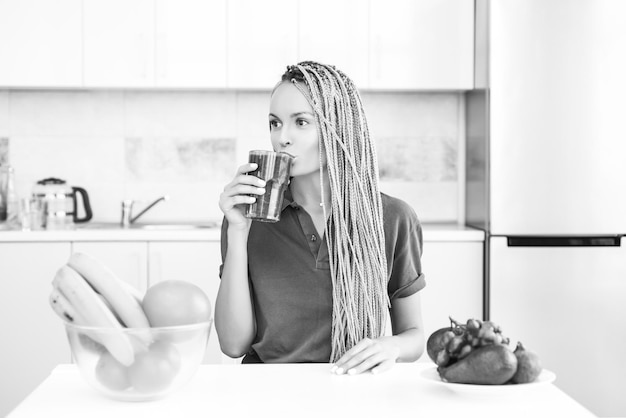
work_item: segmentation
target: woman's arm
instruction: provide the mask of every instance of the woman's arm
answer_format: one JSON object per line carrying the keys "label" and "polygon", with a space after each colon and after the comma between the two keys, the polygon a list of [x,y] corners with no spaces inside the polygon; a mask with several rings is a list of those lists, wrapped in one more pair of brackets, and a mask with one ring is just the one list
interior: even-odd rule
{"label": "woman's arm", "polygon": [[375,339],[365,339],[358,343],[336,362],[332,370],[336,373],[358,374],[369,370],[374,374],[391,368],[395,362],[409,362],[417,360],[423,353],[425,340],[422,320],[420,294],[417,292],[409,296],[392,300],[391,305],[391,317],[393,336],[385,336]]}
{"label": "woman's arm", "polygon": [[240,357],[248,352],[256,332],[256,326],[248,277],[247,241],[248,231],[232,228],[228,229],[228,249],[224,262],[220,286],[216,300],[215,313],[215,324],[219,339],[221,350],[227,355],[234,358]]}
{"label": "woman's arm", "polygon": [[256,332],[256,326],[248,277],[248,265],[247,242],[252,221],[244,216],[244,208],[255,201],[254,195],[263,195],[265,182],[259,178],[246,174],[258,167],[255,163],[248,163],[238,168],[236,176],[224,189],[220,197],[219,205],[225,216],[228,225],[226,230],[227,246],[223,265],[220,285],[215,305],[215,325],[221,349],[226,355],[236,358],[248,353]]}

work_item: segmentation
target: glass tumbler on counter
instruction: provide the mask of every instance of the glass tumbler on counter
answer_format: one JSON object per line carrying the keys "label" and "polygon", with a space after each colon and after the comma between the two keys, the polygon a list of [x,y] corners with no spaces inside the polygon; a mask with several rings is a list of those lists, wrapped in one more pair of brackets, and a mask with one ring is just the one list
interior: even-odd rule
{"label": "glass tumbler on counter", "polygon": [[40,199],[27,198],[23,198],[20,200],[19,213],[19,217],[21,229],[25,231],[34,230],[42,230],[45,225],[45,205]]}
{"label": "glass tumbler on counter", "polygon": [[246,211],[246,217],[251,218],[253,220],[265,222],[276,222],[280,220],[280,215],[285,191],[289,182],[291,166],[294,157],[287,153],[259,150],[254,150],[249,152],[249,163],[257,163],[257,170],[247,173],[258,177],[266,182],[265,190],[265,194],[260,196],[256,196],[256,202],[249,205]]}

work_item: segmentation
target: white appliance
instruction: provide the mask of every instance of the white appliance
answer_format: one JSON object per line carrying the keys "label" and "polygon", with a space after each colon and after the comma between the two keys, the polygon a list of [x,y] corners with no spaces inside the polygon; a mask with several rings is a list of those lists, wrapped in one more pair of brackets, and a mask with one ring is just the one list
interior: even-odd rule
{"label": "white appliance", "polygon": [[626,416],[626,212],[626,126],[624,119],[626,92],[626,2],[621,0],[476,0],[478,27],[487,29],[476,37],[483,42],[477,49],[477,90],[468,94],[467,195],[467,223],[486,230],[485,316],[500,324],[513,343],[518,340],[540,355],[545,367],[557,373],[556,385],[599,416]]}

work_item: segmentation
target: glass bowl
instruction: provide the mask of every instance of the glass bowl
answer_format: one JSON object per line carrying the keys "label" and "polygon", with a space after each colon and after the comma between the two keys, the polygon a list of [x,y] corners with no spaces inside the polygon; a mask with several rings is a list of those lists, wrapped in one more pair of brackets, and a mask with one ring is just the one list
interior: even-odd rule
{"label": "glass bowl", "polygon": [[147,401],[161,398],[175,391],[187,383],[193,376],[203,360],[209,337],[212,323],[212,319],[206,322],[181,326],[145,328],[103,328],[77,325],[66,322],[65,327],[74,361],[84,379],[100,393],[110,398],[125,401]]}

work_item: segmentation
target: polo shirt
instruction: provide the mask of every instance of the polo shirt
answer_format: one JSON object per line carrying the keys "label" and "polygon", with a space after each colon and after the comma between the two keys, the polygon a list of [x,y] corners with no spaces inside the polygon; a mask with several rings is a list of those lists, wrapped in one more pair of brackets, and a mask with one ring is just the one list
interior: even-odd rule
{"label": "polo shirt", "polygon": [[[288,189],[285,195],[280,221],[274,223],[252,222],[248,239],[248,265],[249,279],[252,290],[257,332],[249,356],[268,363],[330,362],[331,350],[332,286],[328,250],[324,236],[320,237],[308,212],[292,200]],[[381,193],[382,198],[388,277],[388,293],[391,300],[412,295],[426,286],[420,260],[423,242],[421,225],[414,210],[404,201]],[[222,223],[221,240],[222,264],[227,251],[227,222],[225,218]],[[220,268],[220,278],[222,272],[223,264]]]}

